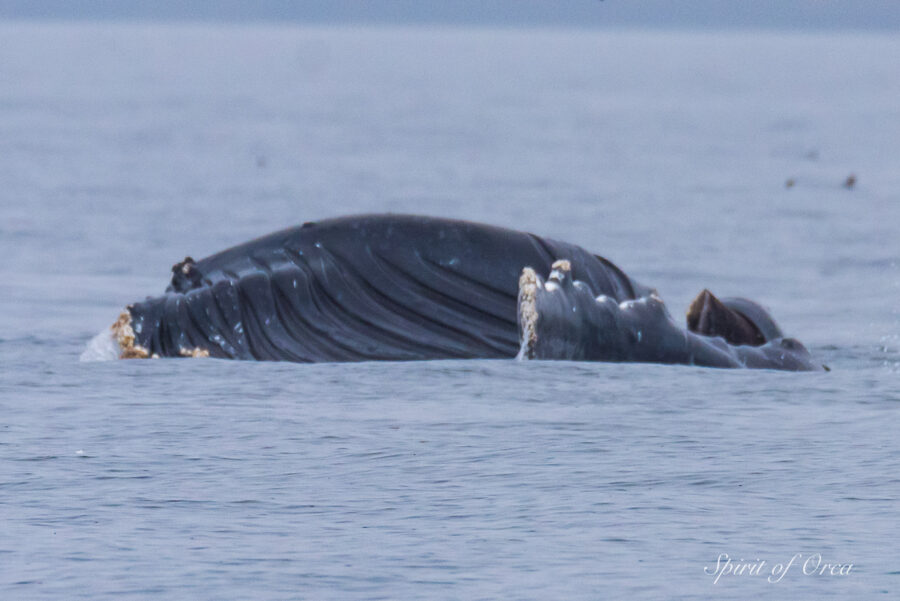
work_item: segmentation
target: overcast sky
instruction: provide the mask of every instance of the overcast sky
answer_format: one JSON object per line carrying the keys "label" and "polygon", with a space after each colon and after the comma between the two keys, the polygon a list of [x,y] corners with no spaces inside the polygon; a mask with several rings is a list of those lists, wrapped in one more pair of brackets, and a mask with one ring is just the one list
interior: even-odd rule
{"label": "overcast sky", "polygon": [[441,23],[468,25],[511,26],[523,25],[542,26],[704,28],[829,29],[900,30],[900,0],[0,0],[0,19],[100,19],[155,20],[266,21],[308,23],[352,23],[397,24]]}

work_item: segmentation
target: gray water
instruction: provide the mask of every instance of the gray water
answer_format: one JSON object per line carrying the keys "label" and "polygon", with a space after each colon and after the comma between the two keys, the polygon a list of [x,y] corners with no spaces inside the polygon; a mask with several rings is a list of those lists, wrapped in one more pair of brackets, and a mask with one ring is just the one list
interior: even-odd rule
{"label": "gray water", "polygon": [[[435,29],[314,29],[263,27],[6,24],[0,34],[0,599],[600,599],[895,598],[900,588],[898,549],[900,353],[900,39],[869,34],[675,33]],[[79,355],[127,303],[164,290],[172,263],[308,220],[362,211],[423,213],[491,222],[577,243],[613,259],[632,276],[657,288],[676,316],[701,289],[759,299],[833,371],[820,374],[712,370],[678,366],[479,361],[297,365],[194,360],[82,362]],[[715,575],[723,556],[765,564],[755,573]],[[808,575],[819,555],[846,573]],[[770,577],[800,553],[780,579]]]}

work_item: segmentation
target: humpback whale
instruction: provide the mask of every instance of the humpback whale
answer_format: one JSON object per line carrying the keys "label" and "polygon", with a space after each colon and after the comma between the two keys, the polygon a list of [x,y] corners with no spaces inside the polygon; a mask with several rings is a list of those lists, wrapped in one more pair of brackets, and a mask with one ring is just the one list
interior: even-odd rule
{"label": "humpback whale", "polygon": [[130,304],[111,328],[121,358],[204,356],[233,359],[314,362],[488,358],[505,358],[678,363],[717,367],[746,367],[797,370],[821,369],[800,342],[785,337],[764,308],[746,299],[718,299],[705,289],[689,307],[686,329],[675,324],[655,290],[636,282],[610,261],[574,245],[523,232],[473,222],[417,216],[388,214],[352,216],[307,223],[264,236],[197,261],[189,257],[176,264],[166,293]]}

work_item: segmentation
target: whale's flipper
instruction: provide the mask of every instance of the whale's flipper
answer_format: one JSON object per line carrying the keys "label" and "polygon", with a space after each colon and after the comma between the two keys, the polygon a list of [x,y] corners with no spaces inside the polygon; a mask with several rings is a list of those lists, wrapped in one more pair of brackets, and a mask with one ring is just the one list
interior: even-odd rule
{"label": "whale's flipper", "polygon": [[[709,294],[697,312],[721,321],[708,320],[705,327],[713,334],[708,336],[679,328],[671,318],[662,300],[655,294],[636,299],[619,302],[604,295],[595,297],[589,286],[573,278],[567,261],[556,261],[546,282],[531,268],[524,269],[520,279],[518,314],[521,359],[583,360],[592,361],[676,363],[713,367],[749,367],[799,371],[820,370],[821,366],[814,363],[805,347],[796,340],[780,337],[751,346],[738,337],[759,334],[758,330],[741,329],[741,321],[731,322],[720,318],[730,310]],[[724,328],[739,344],[730,344],[720,333]]]}

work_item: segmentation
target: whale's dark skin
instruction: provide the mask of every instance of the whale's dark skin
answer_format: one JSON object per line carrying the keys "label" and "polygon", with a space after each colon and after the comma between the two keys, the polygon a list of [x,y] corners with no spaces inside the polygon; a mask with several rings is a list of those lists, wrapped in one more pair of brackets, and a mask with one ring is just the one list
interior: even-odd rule
{"label": "whale's dark skin", "polygon": [[[189,258],[173,267],[173,278],[165,294],[128,306],[134,348],[144,356],[172,357],[200,353],[221,358],[291,361],[301,362],[470,358],[513,358],[520,351],[519,278],[526,266],[546,281],[554,261],[567,260],[573,277],[594,296],[603,295],[616,303],[650,297],[652,290],[636,282],[610,262],[577,246],[512,230],[463,221],[400,215],[368,215],[331,219],[287,229],[229,249],[196,262]],[[680,362],[724,366],[723,362],[702,360],[705,355],[668,357],[665,343],[657,354],[628,356],[611,349],[605,356],[570,357],[584,359]],[[703,318],[708,335],[695,337],[714,346],[732,346],[716,336],[715,324],[735,321]],[[797,365],[753,362],[746,366],[798,369]]]}
{"label": "whale's dark skin", "polygon": [[195,348],[206,349],[212,357],[310,362],[335,361],[514,357],[519,349],[516,313],[517,281],[524,266],[532,265],[546,273],[555,259],[568,258],[581,278],[598,291],[624,301],[648,292],[613,265],[576,246],[511,230],[461,221],[397,215],[373,215],[332,219],[281,231],[195,262],[188,260],[175,266],[172,282],[165,295],[134,304],[129,308],[136,344],[159,356],[178,356]]}
{"label": "whale's dark skin", "polygon": [[759,305],[745,299],[730,299],[719,301],[706,289],[695,300],[688,312],[689,329],[683,330],[675,324],[660,298],[655,294],[621,303],[605,295],[595,296],[589,286],[575,279],[567,261],[559,261],[547,281],[526,267],[520,282],[519,307],[520,329],[523,341],[519,356],[529,359],[577,360],[687,364],[726,368],[746,367],[801,371],[821,371],[823,366],[816,364],[800,341],[783,337],[777,325]]}

